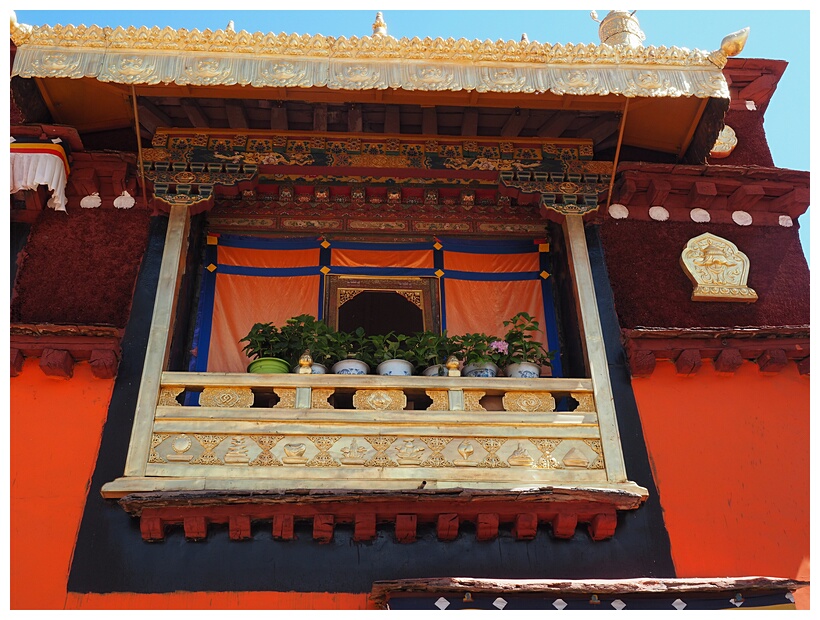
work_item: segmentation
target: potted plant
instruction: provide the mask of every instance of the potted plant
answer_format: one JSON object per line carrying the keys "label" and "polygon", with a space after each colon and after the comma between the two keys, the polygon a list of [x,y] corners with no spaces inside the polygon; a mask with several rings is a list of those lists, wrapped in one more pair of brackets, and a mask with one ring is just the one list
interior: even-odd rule
{"label": "potted plant", "polygon": [[508,328],[504,339],[508,346],[505,368],[505,374],[510,377],[527,378],[536,378],[540,376],[542,366],[549,366],[552,354],[546,350],[540,341],[534,340],[537,333],[542,332],[538,321],[526,312],[520,312],[508,320],[504,321],[504,326]]}
{"label": "potted plant", "polygon": [[331,369],[334,374],[349,374],[360,375],[369,373],[372,361],[371,346],[363,328],[359,327],[353,332],[338,331],[333,333],[330,340],[331,359],[336,360]]}
{"label": "potted plant", "polygon": [[298,371],[298,360],[306,351],[313,359],[312,374],[323,374],[327,372],[327,368],[332,356],[334,335],[333,331],[324,321],[318,320],[313,316],[308,314],[303,314],[290,318],[280,329],[280,334],[287,344],[287,360],[294,371]]}
{"label": "potted plant", "polygon": [[255,323],[247,335],[238,342],[247,342],[242,351],[252,360],[247,369],[250,373],[289,373],[290,367],[287,358],[289,354],[287,338],[283,338],[279,329],[271,323]]}
{"label": "potted plant", "polygon": [[380,375],[411,375],[413,371],[413,364],[407,359],[410,355],[410,351],[407,345],[408,336],[391,331],[383,335],[374,335],[369,337],[369,342],[372,352],[373,360],[377,365],[376,372]]}
{"label": "potted plant", "polygon": [[460,356],[462,349],[461,336],[448,336],[446,331],[440,333],[428,330],[422,332],[418,332],[409,337],[406,344],[409,354],[408,359],[415,364],[417,372],[426,376],[447,376],[448,372],[445,365],[450,356]]}
{"label": "potted plant", "polygon": [[505,361],[508,347],[505,341],[495,336],[491,336],[481,333],[471,333],[461,336],[462,352],[464,356],[464,366],[463,375],[471,377],[497,377],[500,371],[500,367]]}

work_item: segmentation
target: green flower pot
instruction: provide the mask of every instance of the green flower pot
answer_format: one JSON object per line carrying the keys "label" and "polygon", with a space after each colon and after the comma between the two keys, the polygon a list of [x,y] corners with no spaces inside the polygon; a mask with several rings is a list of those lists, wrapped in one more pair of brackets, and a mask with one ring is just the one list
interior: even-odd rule
{"label": "green flower pot", "polygon": [[278,358],[258,358],[250,363],[247,368],[248,373],[265,374],[274,374],[289,373],[290,371],[288,361]]}

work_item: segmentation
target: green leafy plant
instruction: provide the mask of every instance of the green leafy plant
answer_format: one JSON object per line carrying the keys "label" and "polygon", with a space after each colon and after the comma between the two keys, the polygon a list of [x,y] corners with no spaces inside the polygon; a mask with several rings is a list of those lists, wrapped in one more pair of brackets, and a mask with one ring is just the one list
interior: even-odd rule
{"label": "green leafy plant", "polygon": [[368,338],[368,342],[371,352],[373,361],[377,365],[388,360],[395,359],[409,360],[411,354],[407,344],[408,336],[404,334],[399,334],[391,331],[383,335],[373,335]]}
{"label": "green leafy plant", "polygon": [[293,368],[298,364],[298,360],[305,351],[309,351],[314,362],[327,366],[332,359],[335,336],[334,331],[323,321],[317,319],[313,316],[308,314],[302,314],[291,318],[280,328],[280,336],[287,342],[287,360]]}
{"label": "green leafy plant", "polygon": [[242,350],[250,359],[271,358],[278,358],[287,360],[288,352],[288,344],[287,337],[282,337],[280,330],[276,326],[271,323],[255,323],[245,337],[240,340],[240,344],[244,342],[246,343]]}
{"label": "green leafy plant", "polygon": [[358,327],[354,332],[338,331],[333,333],[330,339],[330,362],[336,362],[351,358],[360,360],[366,363],[370,366],[374,366],[372,343],[362,327]]}
{"label": "green leafy plant", "polygon": [[462,336],[448,336],[445,330],[440,334],[434,331],[428,330],[421,332],[416,332],[407,339],[406,346],[409,355],[406,359],[414,364],[417,372],[421,372],[428,367],[445,364],[448,358],[454,355],[458,358],[462,358]]}
{"label": "green leafy plant", "polygon": [[504,327],[509,328],[503,340],[508,344],[504,365],[515,363],[529,362],[542,366],[549,365],[553,354],[545,349],[542,343],[534,338],[539,332],[543,333],[537,320],[526,312],[519,312],[510,319],[503,322]]}

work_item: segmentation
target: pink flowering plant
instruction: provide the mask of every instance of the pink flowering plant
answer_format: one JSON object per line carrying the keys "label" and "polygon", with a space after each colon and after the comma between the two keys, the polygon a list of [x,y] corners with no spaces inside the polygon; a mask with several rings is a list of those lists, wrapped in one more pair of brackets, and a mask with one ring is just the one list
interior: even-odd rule
{"label": "pink flowering plant", "polygon": [[469,333],[461,336],[462,352],[465,365],[476,364],[482,364],[490,362],[500,365],[506,357],[506,352],[502,352],[506,347],[504,340],[496,336],[491,336],[481,333]]}

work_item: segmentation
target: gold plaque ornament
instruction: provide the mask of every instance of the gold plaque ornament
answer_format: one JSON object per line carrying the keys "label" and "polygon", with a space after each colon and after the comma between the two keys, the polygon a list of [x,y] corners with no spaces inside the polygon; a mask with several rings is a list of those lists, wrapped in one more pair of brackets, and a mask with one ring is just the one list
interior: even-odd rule
{"label": "gold plaque ornament", "polygon": [[746,285],[750,264],[747,256],[739,250],[732,242],[709,233],[705,233],[689,240],[681,255],[680,263],[689,278],[695,286],[692,296],[692,301],[727,301],[751,303],[757,300],[757,293]]}

